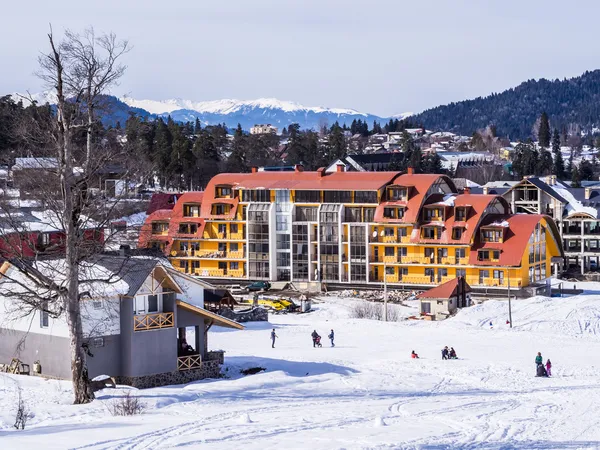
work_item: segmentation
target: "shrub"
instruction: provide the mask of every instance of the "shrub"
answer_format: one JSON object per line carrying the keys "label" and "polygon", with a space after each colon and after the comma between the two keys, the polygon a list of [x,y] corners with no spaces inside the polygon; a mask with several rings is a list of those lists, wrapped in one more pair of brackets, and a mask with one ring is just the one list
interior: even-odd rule
{"label": "shrub", "polygon": [[[350,317],[352,318],[378,320],[384,321],[384,304],[364,301],[354,303],[350,310]],[[388,321],[392,321],[394,322],[399,320],[398,309],[394,306],[388,303]]]}
{"label": "shrub", "polygon": [[113,416],[129,416],[141,414],[145,408],[144,403],[136,396],[131,395],[131,391],[128,391],[126,395],[115,400],[110,404],[108,408],[110,412]]}
{"label": "shrub", "polygon": [[18,388],[17,395],[18,395],[17,400],[17,404],[15,422],[14,427],[18,430],[24,430],[29,419],[33,417],[32,413],[29,410],[22,397],[21,387]]}

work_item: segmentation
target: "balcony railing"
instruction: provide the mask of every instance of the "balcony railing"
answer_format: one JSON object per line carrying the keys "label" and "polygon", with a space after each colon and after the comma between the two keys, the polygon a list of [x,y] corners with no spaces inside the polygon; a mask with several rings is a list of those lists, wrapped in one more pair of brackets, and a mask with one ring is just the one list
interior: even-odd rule
{"label": "balcony railing", "polygon": [[181,371],[199,368],[202,366],[202,360],[201,355],[191,355],[189,356],[182,356],[177,358],[177,371]]}
{"label": "balcony railing", "polygon": [[172,328],[174,325],[174,313],[170,312],[165,313],[158,313],[139,315],[134,315],[134,331],[143,331],[157,329],[168,328]]}
{"label": "balcony railing", "polygon": [[225,273],[226,272],[222,269],[195,269],[194,272],[195,275],[203,277],[223,277]]}

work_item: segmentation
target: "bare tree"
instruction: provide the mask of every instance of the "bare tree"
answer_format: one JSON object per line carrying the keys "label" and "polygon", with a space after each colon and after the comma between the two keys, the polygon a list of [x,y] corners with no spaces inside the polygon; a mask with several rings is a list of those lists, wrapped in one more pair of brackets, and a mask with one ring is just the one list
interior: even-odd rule
{"label": "bare tree", "polygon": [[[103,97],[124,73],[125,67],[119,61],[129,49],[128,41],[120,41],[112,34],[96,36],[92,28],[80,34],[67,31],[59,43],[51,31],[48,35],[49,51],[39,57],[39,77],[44,80],[55,98],[55,112],[48,121],[39,121],[34,117],[22,127],[29,140],[39,140],[43,156],[55,158],[55,164],[49,168],[43,168],[36,195],[42,199],[55,228],[62,231],[61,253],[64,263],[53,265],[46,265],[46,270],[37,270],[30,260],[40,259],[40,251],[35,244],[18,239],[9,243],[10,259],[17,260],[16,265],[27,281],[16,292],[26,310],[44,310],[56,317],[64,314],[69,329],[74,400],[76,404],[87,403],[94,398],[87,375],[85,342],[82,324],[81,291],[82,278],[90,282],[89,274],[82,274],[82,265],[93,255],[101,251],[106,238],[90,239],[90,234],[105,230],[119,199],[107,199],[94,193],[94,187],[102,168],[109,163],[131,164],[121,146],[110,145],[98,138],[99,118]],[[10,214],[10,208],[6,205],[2,219],[4,236],[9,228],[19,235],[23,235],[22,222]],[[123,178],[127,184],[132,176],[129,171]]]}

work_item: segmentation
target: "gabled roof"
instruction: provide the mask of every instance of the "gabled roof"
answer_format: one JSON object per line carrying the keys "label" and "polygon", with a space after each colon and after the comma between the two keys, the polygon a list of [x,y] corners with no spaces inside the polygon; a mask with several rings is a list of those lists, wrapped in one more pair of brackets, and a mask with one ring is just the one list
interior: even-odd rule
{"label": "gabled roof", "polygon": [[460,281],[464,282],[464,292],[471,292],[472,290],[468,283],[462,278],[455,278],[429,290],[417,295],[417,299],[442,299],[446,300],[457,295],[457,289]]}
{"label": "gabled roof", "polygon": [[566,199],[565,199],[549,185],[538,177],[531,177],[526,179],[527,181],[553,197],[563,203],[568,203]]}

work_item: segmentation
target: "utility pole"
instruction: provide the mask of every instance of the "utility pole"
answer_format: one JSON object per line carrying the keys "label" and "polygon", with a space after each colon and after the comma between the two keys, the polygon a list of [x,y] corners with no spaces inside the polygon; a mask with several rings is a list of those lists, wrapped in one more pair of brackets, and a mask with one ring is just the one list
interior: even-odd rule
{"label": "utility pole", "polygon": [[513,327],[512,316],[511,300],[510,285],[510,276],[508,279],[508,296],[509,314],[509,323],[511,329]]}
{"label": "utility pole", "polygon": [[387,290],[387,262],[384,254],[384,321],[388,322],[388,310],[387,303],[388,299]]}

